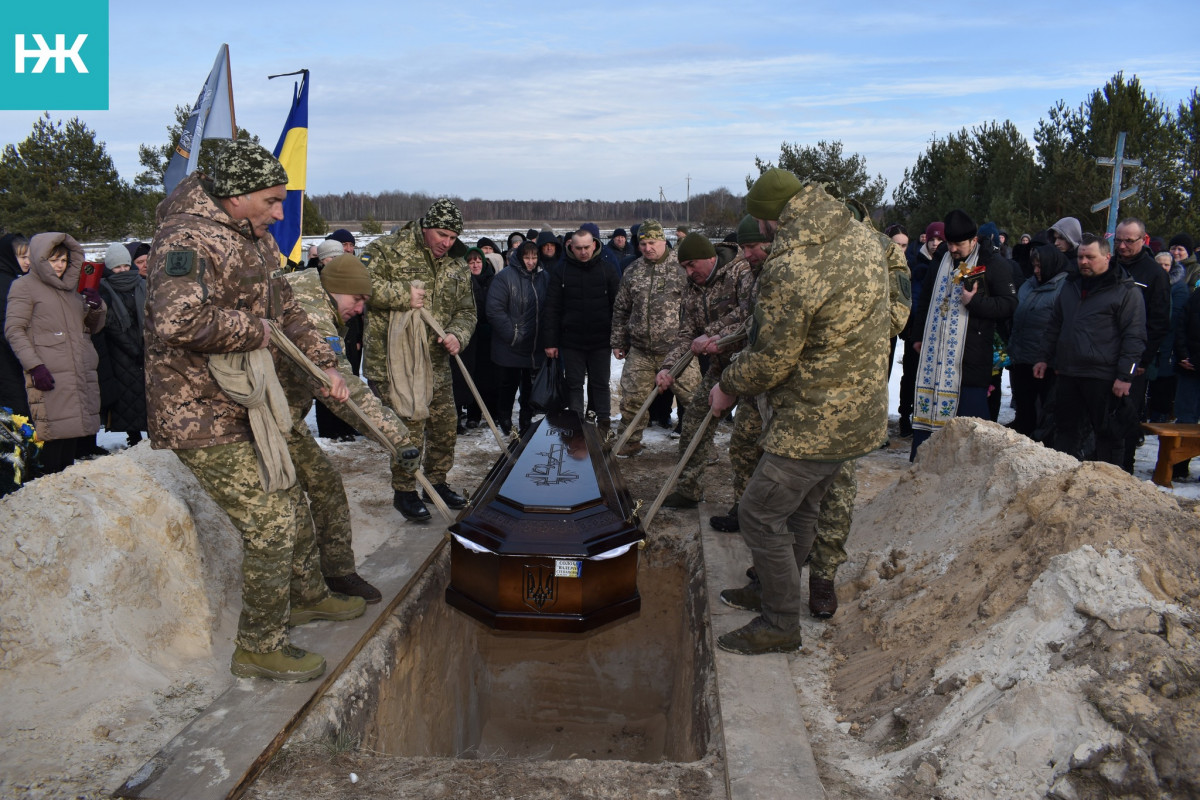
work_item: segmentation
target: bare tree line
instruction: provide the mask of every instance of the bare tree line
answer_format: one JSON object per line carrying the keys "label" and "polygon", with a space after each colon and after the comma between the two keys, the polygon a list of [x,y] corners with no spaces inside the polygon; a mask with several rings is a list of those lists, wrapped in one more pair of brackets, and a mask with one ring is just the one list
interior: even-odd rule
{"label": "bare tree line", "polygon": [[[742,197],[733,195],[726,189],[719,189],[691,198],[690,209],[681,202],[661,202],[647,199],[628,201],[572,200],[497,200],[449,198],[459,205],[466,219],[473,222],[493,220],[528,220],[549,221],[572,220],[609,221],[633,221],[653,217],[668,223],[681,223],[689,217],[695,224],[708,225],[708,218],[718,225],[726,225],[742,209]],[[438,197],[433,195],[395,191],[375,194],[352,192],[337,194],[311,195],[311,199],[325,219],[339,221],[372,219],[392,222],[419,218]]]}

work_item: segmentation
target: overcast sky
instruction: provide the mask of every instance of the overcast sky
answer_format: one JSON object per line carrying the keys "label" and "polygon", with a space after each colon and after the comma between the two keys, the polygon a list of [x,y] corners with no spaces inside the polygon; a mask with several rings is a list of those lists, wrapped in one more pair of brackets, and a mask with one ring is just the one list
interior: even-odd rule
{"label": "overcast sky", "polygon": [[[267,74],[311,69],[309,193],[412,191],[489,198],[609,200],[651,198],[684,199],[690,174],[692,195],[723,186],[740,192],[757,156],[775,159],[782,141],[805,144],[838,139],[887,179],[889,194],[933,137],[996,119],[1011,119],[1028,138],[1056,99],[1075,107],[1119,70],[1133,76],[1174,109],[1200,82],[1195,6],[1186,2],[891,3],[869,2],[573,2],[230,2],[179,3],[110,0],[111,110],[78,112],[106,145],[124,179],[137,176],[137,145],[163,143],[176,106],[194,102],[222,41],[230,44],[237,122],[273,148],[290,105],[293,78],[267,81]],[[16,143],[28,136],[37,112],[0,112],[0,143]]]}

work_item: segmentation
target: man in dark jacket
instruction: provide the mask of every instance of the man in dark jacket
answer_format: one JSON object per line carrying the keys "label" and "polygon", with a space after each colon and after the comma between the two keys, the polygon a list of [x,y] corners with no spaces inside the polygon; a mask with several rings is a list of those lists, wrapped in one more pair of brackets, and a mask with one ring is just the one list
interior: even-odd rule
{"label": "man in dark jacket", "polygon": [[[1137,413],[1137,419],[1141,419],[1146,405],[1147,383],[1146,366],[1151,364],[1170,329],[1170,282],[1166,273],[1156,262],[1148,245],[1145,226],[1139,219],[1129,218],[1118,224],[1114,239],[1116,262],[1133,280],[1135,286],[1140,289],[1144,306],[1145,339],[1143,352],[1139,355],[1138,366],[1130,393]],[[1121,466],[1127,473],[1133,473],[1136,450],[1140,436],[1139,428],[1135,424],[1127,433]]]}
{"label": "man in dark jacket", "polygon": [[1057,450],[1079,457],[1087,419],[1095,434],[1097,459],[1120,466],[1125,446],[1124,427],[1136,427],[1136,418],[1121,413],[1120,405],[1129,395],[1145,349],[1146,333],[1144,310],[1133,281],[1111,258],[1106,240],[1086,233],[1077,249],[1078,274],[1070,274],[1057,300],[1039,350],[1039,360],[1033,367],[1033,378],[1042,379],[1053,362],[1057,375],[1055,408],[1073,412],[1058,414],[1054,445]]}
{"label": "man in dark jacket", "polygon": [[633,251],[629,244],[629,238],[625,228],[616,228],[613,232],[608,243],[604,247],[616,256],[619,270],[621,264],[627,256],[631,255]]}
{"label": "man in dark jacket", "polygon": [[938,267],[927,274],[920,298],[913,310],[915,331],[921,331],[921,341],[914,343],[920,355],[912,421],[914,430],[911,459],[923,442],[955,416],[989,417],[987,393],[992,378],[994,336],[997,324],[1011,318],[1018,303],[1010,263],[977,238],[977,226],[962,210],[954,209],[944,219],[946,241],[935,254]]}
{"label": "man in dark jacket", "polygon": [[580,230],[573,235],[570,248],[562,262],[550,272],[545,325],[545,354],[550,357],[562,357],[566,375],[570,408],[583,418],[586,410],[583,388],[586,376],[589,403],[596,413],[598,425],[606,429],[610,426],[610,338],[614,302],[619,284],[617,273],[601,256],[599,244],[588,231]]}

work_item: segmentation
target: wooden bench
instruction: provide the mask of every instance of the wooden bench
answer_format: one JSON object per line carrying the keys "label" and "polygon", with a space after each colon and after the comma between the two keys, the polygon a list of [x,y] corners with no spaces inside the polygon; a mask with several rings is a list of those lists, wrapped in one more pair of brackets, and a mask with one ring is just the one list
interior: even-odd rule
{"label": "wooden bench", "polygon": [[1172,489],[1172,469],[1174,465],[1200,455],[1200,424],[1166,423],[1141,423],[1143,431],[1159,436],[1159,446],[1158,457],[1152,479],[1155,484]]}

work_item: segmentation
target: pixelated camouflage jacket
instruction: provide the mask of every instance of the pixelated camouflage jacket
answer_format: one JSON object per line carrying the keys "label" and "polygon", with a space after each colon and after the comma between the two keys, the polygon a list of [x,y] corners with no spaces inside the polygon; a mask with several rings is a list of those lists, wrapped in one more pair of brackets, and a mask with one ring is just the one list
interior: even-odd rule
{"label": "pixelated camouflage jacket", "polygon": [[[700,335],[723,337],[739,332],[745,327],[753,312],[753,296],[756,279],[748,261],[740,255],[722,264],[718,250],[718,262],[703,285],[699,285],[688,279],[681,298],[681,318],[677,341],[662,363],[661,368],[669,370],[690,350],[692,341]],[[709,373],[715,377],[727,366],[732,354],[744,348],[744,343],[738,343],[727,347],[710,359]]]}
{"label": "pixelated camouflage jacket", "polygon": [[883,249],[876,233],[854,219],[845,206],[816,185],[805,186],[789,201],[782,214],[774,245],[760,275],[750,347],[737,355],[720,379],[724,392],[745,397],[767,392],[772,413],[761,442],[764,450],[786,458],[831,461],[860,457],[876,448],[886,435],[889,310],[888,273]]}
{"label": "pixelated camouflage jacket", "polygon": [[[390,408],[385,407],[354,372],[345,354],[344,339],[346,328],[342,322],[335,301],[325,290],[317,270],[307,269],[298,272],[286,273],[285,278],[291,287],[296,300],[306,312],[312,325],[330,346],[337,358],[337,367],[350,391],[350,400],[357,405],[398,451],[410,446],[409,430]],[[297,365],[289,362],[289,368],[280,372],[280,378],[291,408],[294,422],[301,422],[308,413],[314,395],[311,378]],[[323,403],[338,417],[352,426],[367,434],[358,418],[345,404],[324,398]]]}
{"label": "pixelated camouflage jacket", "polygon": [[[197,172],[185,179],[157,208],[157,230],[149,253],[145,326],[145,348],[148,432],[154,448],[190,449],[252,440],[247,409],[223,393],[208,369],[209,354],[253,351],[263,340],[262,318],[275,320],[286,335],[323,370],[337,365],[331,349],[311,325],[285,280],[272,275],[279,265],[279,250],[272,236],[256,239],[248,222],[232,219],[209,193],[210,180]],[[278,372],[285,357],[272,348]]]}
{"label": "pixelated camouflage jacket", "polygon": [[[413,220],[394,234],[377,239],[366,247],[360,257],[371,277],[372,293],[367,308],[364,344],[363,374],[371,381],[387,381],[386,341],[390,311],[410,311],[410,281],[424,280],[426,291],[425,306],[448,334],[455,335],[463,349],[467,346],[476,326],[477,314],[469,270],[464,259],[467,247],[458,240],[441,259],[435,259],[425,244],[419,224]],[[447,353],[430,330],[430,351],[435,363]]]}
{"label": "pixelated camouflage jacket", "polygon": [[614,303],[610,347],[627,351],[634,349],[661,356],[671,350],[677,338],[680,324],[680,301],[687,279],[686,273],[680,265],[675,250],[670,250],[662,262],[654,264],[639,256],[623,273]]}

